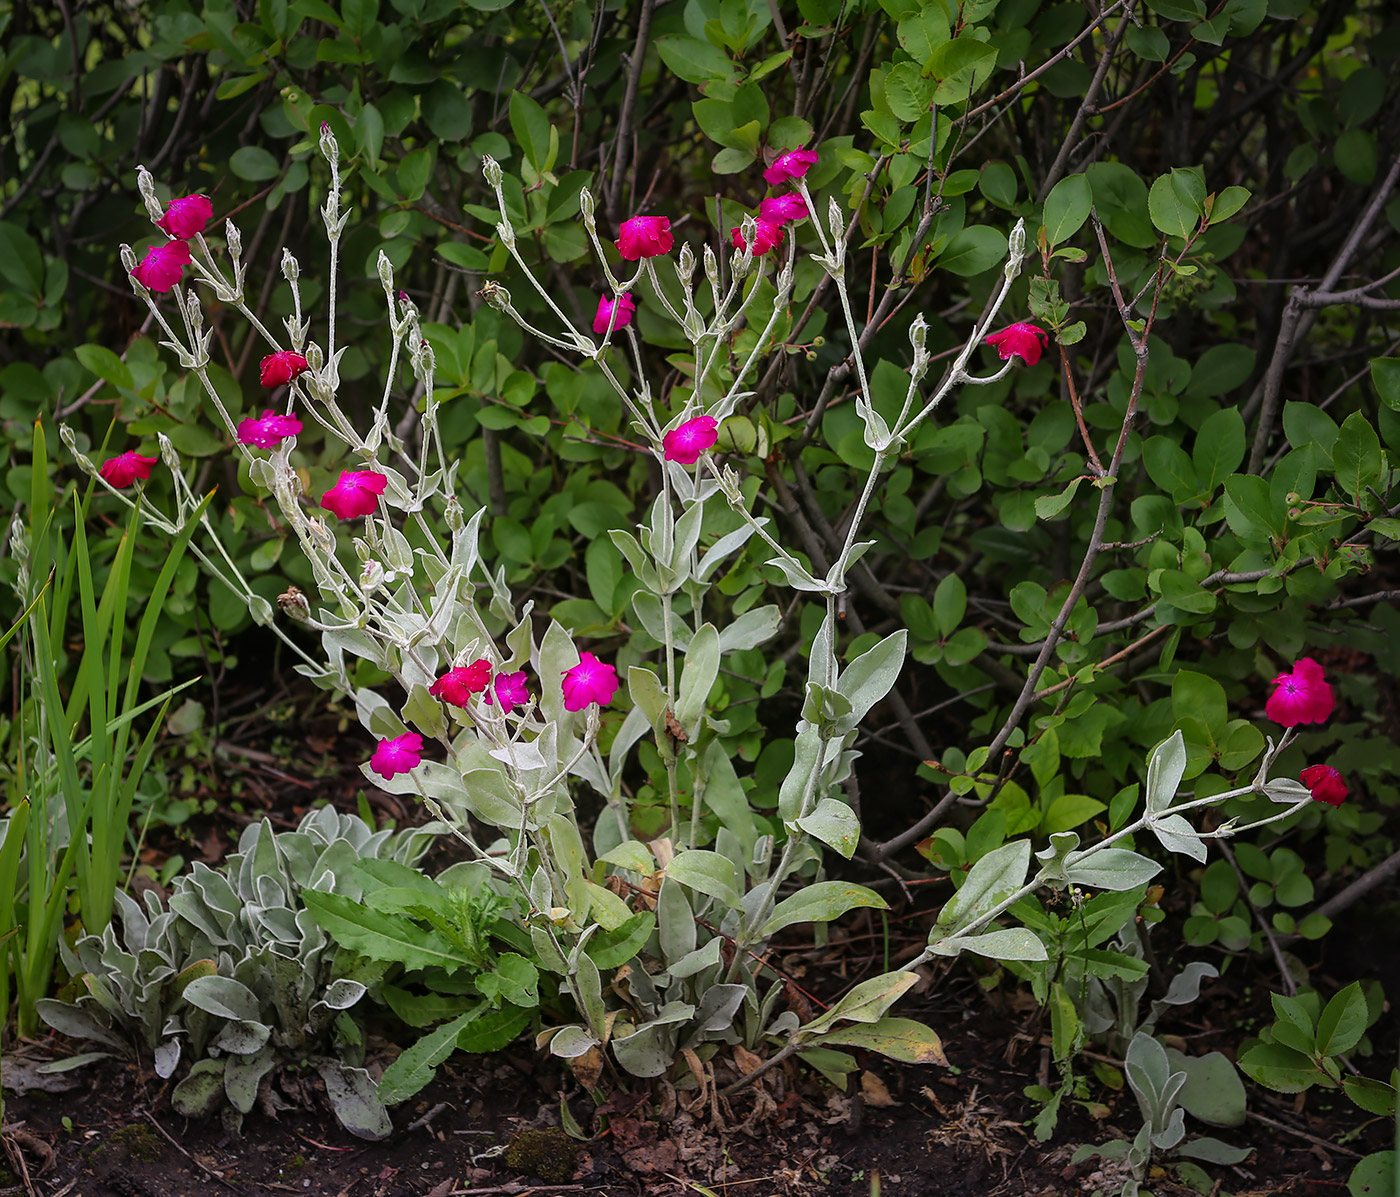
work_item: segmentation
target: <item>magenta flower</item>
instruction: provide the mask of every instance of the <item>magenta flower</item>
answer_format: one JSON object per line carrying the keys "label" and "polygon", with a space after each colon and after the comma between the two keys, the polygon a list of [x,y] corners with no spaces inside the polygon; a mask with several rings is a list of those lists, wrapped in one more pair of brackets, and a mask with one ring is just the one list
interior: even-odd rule
{"label": "magenta flower", "polygon": [[623,259],[630,261],[662,255],[671,252],[674,242],[668,217],[656,217],[634,216],[621,224],[617,247]]}
{"label": "magenta flower", "polygon": [[635,303],[630,293],[622,293],[615,303],[600,295],[597,311],[593,320],[592,327],[595,334],[604,335],[608,332],[610,320],[614,331],[625,327],[630,324],[635,313]]}
{"label": "magenta flower", "polygon": [[144,456],[133,451],[129,451],[105,460],[99,469],[100,476],[115,488],[123,489],[133,485],[136,481],[148,479],[158,458]]}
{"label": "magenta flower", "polygon": [[[756,223],[753,248],[754,255],[759,256],[774,248],[783,241],[784,233],[782,226],[760,217]],[[730,232],[733,246],[741,251],[748,247],[740,227],[736,227]]]}
{"label": "magenta flower", "polygon": [[685,422],[663,437],[664,456],[666,460],[685,465],[695,464],[703,452],[713,446],[717,440],[717,422],[713,417],[701,416]]}
{"label": "magenta flower", "polygon": [[1338,806],[1347,798],[1349,791],[1339,771],[1333,767],[1321,765],[1312,765],[1303,769],[1299,779],[1308,787],[1314,800],[1322,802],[1334,807]]}
{"label": "magenta flower", "polygon": [[342,519],[351,519],[369,515],[377,508],[378,497],[384,493],[388,482],[387,476],[373,471],[343,471],[334,486],[323,495],[320,505]]}
{"label": "magenta flower", "polygon": [[289,350],[283,350],[264,357],[260,364],[260,382],[262,386],[270,388],[286,384],[304,372],[309,368],[307,360],[304,356]]}
{"label": "magenta flower", "polygon": [[265,449],[275,449],[283,439],[300,434],[303,429],[302,421],[295,416],[278,413],[266,408],[258,418],[246,418],[239,424],[237,442]]}
{"label": "magenta flower", "polygon": [[487,659],[479,659],[466,666],[453,668],[436,680],[429,688],[429,693],[452,706],[466,707],[471,697],[487,690],[491,677],[491,665]]}
{"label": "magenta flower", "polygon": [[562,687],[565,709],[569,711],[579,711],[593,704],[606,707],[615,694],[619,684],[615,668],[600,661],[591,652],[581,652],[580,663],[563,672]]}
{"label": "magenta flower", "polygon": [[1304,657],[1297,661],[1292,672],[1274,677],[1272,684],[1276,687],[1266,702],[1266,716],[1283,727],[1290,728],[1302,723],[1323,723],[1330,717],[1335,706],[1331,687],[1324,679],[1324,670],[1314,659]]}
{"label": "magenta flower", "polygon": [[[493,684],[496,699],[500,702],[503,714],[508,714],[517,706],[523,706],[528,703],[530,698],[526,684],[526,673],[521,671],[514,673],[498,673]],[[485,697],[487,704],[492,704],[492,695],[488,692]]]}
{"label": "magenta flower", "polygon": [[132,271],[132,276],[150,291],[161,293],[168,292],[181,281],[183,267],[191,262],[191,253],[187,244],[180,240],[173,240],[150,248],[143,259]]}
{"label": "magenta flower", "polygon": [[1032,324],[1022,322],[1013,324],[1004,329],[985,338],[986,343],[994,347],[1003,361],[1017,356],[1029,367],[1037,364],[1048,341],[1048,334]]}
{"label": "magenta flower", "polygon": [[213,214],[212,202],[204,195],[191,195],[172,200],[165,214],[156,224],[172,237],[184,240],[190,239],[202,233]]}
{"label": "magenta flower", "polygon": [[387,781],[400,774],[409,772],[421,763],[423,742],[420,734],[410,733],[391,739],[380,739],[369,763],[371,769]]}
{"label": "magenta flower", "polygon": [[817,151],[799,148],[777,156],[775,160],[764,172],[764,179],[770,185],[777,185],[786,180],[802,178],[812,166],[820,160]]}
{"label": "magenta flower", "polygon": [[774,224],[780,224],[804,218],[809,215],[806,202],[800,194],[795,192],[789,192],[782,195],[761,200],[759,218]]}

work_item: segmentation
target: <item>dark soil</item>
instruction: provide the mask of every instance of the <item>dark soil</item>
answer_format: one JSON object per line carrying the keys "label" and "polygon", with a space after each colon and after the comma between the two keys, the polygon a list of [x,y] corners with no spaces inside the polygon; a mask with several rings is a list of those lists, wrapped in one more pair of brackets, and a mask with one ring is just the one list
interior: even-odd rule
{"label": "dark soil", "polygon": [[[318,1197],[447,1197],[460,1194],[591,1193],[633,1197],[827,1195],[834,1197],[1053,1197],[1118,1191],[1123,1178],[1099,1162],[1069,1163],[1077,1145],[1131,1135],[1139,1124],[1135,1100],[1092,1082],[1094,1101],[1067,1107],[1053,1143],[1036,1143],[1026,1122],[1036,1112],[1021,1091],[1044,1065],[1045,1050],[1032,1041],[1023,998],[998,1001],[957,976],[945,979],[931,1009],[905,1011],[940,1029],[951,1068],[897,1066],[873,1056],[844,1095],[803,1071],[771,1072],[757,1086],[727,1101],[661,1085],[653,1092],[614,1093],[600,1109],[570,1081],[565,1090],[573,1116],[592,1137],[579,1143],[559,1132],[526,1134],[559,1124],[561,1073],[523,1041],[498,1057],[456,1057],[418,1099],[396,1110],[394,1136],[369,1144],[346,1134],[326,1111],[247,1116],[241,1138],[230,1138],[218,1120],[188,1123],[170,1110],[167,1085],[145,1068],[111,1062],[68,1075],[76,1086],[63,1093],[32,1091],[9,1097],[7,1116],[32,1178],[32,1192],[50,1197],[179,1197],[295,1193]],[[1386,1147],[1387,1128],[1378,1124],[1339,1145],[1364,1119],[1350,1104],[1313,1093],[1287,1102],[1252,1088],[1250,1123],[1220,1136],[1259,1149],[1239,1168],[1211,1168],[1218,1197],[1342,1197],[1355,1156]],[[7,1084],[22,1080],[24,1062],[64,1050],[56,1038],[6,1061]],[[1201,1051],[1210,1048],[1209,1007],[1227,1004],[1222,991],[1194,1011],[1207,1025],[1182,1037]],[[1177,1197],[1193,1192],[1165,1174],[1149,1182],[1156,1197]],[[949,996],[961,989],[968,1005]]]}

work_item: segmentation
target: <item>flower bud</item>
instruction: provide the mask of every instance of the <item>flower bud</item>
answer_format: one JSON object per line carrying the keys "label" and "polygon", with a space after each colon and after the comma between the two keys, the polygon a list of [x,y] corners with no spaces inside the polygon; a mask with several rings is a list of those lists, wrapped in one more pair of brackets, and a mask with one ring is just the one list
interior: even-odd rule
{"label": "flower bud", "polygon": [[497,160],[490,155],[483,155],[482,168],[484,176],[490,186],[494,189],[502,187],[503,172]]}
{"label": "flower bud", "polygon": [[678,277],[684,286],[689,286],[693,275],[696,263],[693,251],[688,243],[683,243],[677,257],[676,270]]}
{"label": "flower bud", "polygon": [[705,272],[712,286],[718,287],[720,279],[718,260],[711,247],[707,243],[703,249],[702,261]]}
{"label": "flower bud", "polygon": [[137,173],[138,191],[143,201],[149,216],[153,223],[158,222],[163,218],[164,214],[163,208],[156,194],[154,182],[150,172],[143,166],[138,166]]}
{"label": "flower bud", "polygon": [[[136,256],[134,252],[128,244],[122,244],[120,248],[120,254],[121,260],[128,276],[132,276],[138,264]],[[133,283],[138,286],[140,285],[133,277]]]}
{"label": "flower bud", "polygon": [[909,332],[911,342],[917,354],[925,349],[928,325],[920,313],[912,323]]}
{"label": "flower bud", "polygon": [[580,190],[579,199],[581,215],[586,225],[592,227],[595,220],[595,200],[590,190],[586,186]]}
{"label": "flower bud", "polygon": [[312,373],[317,373],[323,368],[325,360],[323,351],[316,342],[309,342],[304,353],[309,369]]}
{"label": "flower bud", "polygon": [[378,254],[377,265],[377,272],[380,280],[386,291],[392,294],[393,290],[393,267],[385,252],[381,249]]}
{"label": "flower bud", "polygon": [[837,200],[833,197],[829,199],[828,212],[828,222],[832,237],[839,243],[844,238],[845,230],[845,222],[841,208]]}
{"label": "flower bud", "polygon": [[320,150],[327,161],[333,165],[338,164],[339,154],[338,144],[328,122],[323,121],[320,126],[319,143]]}
{"label": "flower bud", "polygon": [[167,467],[174,473],[180,472],[180,461],[179,456],[169,437],[164,432],[158,432],[159,451],[162,459]]}
{"label": "flower bud", "polygon": [[286,280],[293,283],[298,280],[300,271],[298,262],[288,249],[284,248],[281,265],[282,271]]}
{"label": "flower bud", "polygon": [[505,312],[511,307],[511,297],[509,291],[494,281],[488,281],[477,293],[487,304],[498,311]]}
{"label": "flower bud", "polygon": [[455,533],[461,531],[465,527],[464,512],[455,495],[449,494],[444,505],[444,519],[450,531]]}
{"label": "flower bud", "polygon": [[366,593],[372,593],[380,587],[385,582],[385,569],[377,560],[371,558],[365,562],[360,578],[361,589]]}
{"label": "flower bud", "polygon": [[287,590],[277,597],[277,604],[283,613],[296,620],[304,622],[310,619],[310,608],[308,600],[302,591],[294,585],[289,584]]}
{"label": "flower bud", "polygon": [[241,258],[242,250],[241,234],[237,226],[230,220],[225,221],[225,238],[230,258],[235,261]]}
{"label": "flower bud", "polygon": [[1009,257],[1018,260],[1025,256],[1025,246],[1026,236],[1024,219],[1019,219],[1009,235]]}
{"label": "flower bud", "polygon": [[514,248],[516,241],[515,233],[513,227],[509,221],[504,219],[496,225],[496,230],[503,245],[508,249]]}
{"label": "flower bud", "polygon": [[60,439],[64,446],[72,453],[77,453],[76,436],[71,426],[65,423],[59,423],[59,430]]}

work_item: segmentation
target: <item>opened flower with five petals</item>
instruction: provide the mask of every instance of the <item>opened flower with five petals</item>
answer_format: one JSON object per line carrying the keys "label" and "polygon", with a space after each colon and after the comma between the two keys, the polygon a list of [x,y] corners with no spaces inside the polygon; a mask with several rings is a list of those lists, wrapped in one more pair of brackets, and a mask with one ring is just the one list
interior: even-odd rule
{"label": "opened flower with five petals", "polygon": [[158,458],[144,456],[134,451],[128,451],[103,462],[99,470],[100,476],[116,489],[123,489],[133,485],[136,481],[148,479]]}
{"label": "opened flower with five petals", "polygon": [[172,240],[150,248],[143,259],[131,272],[136,281],[151,291],[159,293],[168,292],[181,281],[183,268],[191,262],[191,254],[188,244],[181,240]]}
{"label": "opened flower with five petals", "polygon": [[1005,361],[1014,356],[1020,358],[1025,365],[1032,366],[1038,364],[1049,336],[1038,327],[1029,323],[1019,322],[985,338],[986,343],[996,349],[1000,358]]}
{"label": "opened flower with five petals", "polygon": [[369,763],[372,770],[387,781],[397,775],[409,772],[421,763],[423,743],[421,735],[413,732],[391,739],[380,739]]}
{"label": "opened flower with five petals", "polygon": [[1335,706],[1331,686],[1325,681],[1323,668],[1314,659],[1303,657],[1296,662],[1293,671],[1276,676],[1271,683],[1275,688],[1266,703],[1266,716],[1286,729],[1305,723],[1323,723],[1330,717]]}
{"label": "opened flower with five petals", "polygon": [[295,416],[279,413],[266,408],[258,418],[247,417],[239,424],[237,440],[241,443],[265,449],[276,448],[283,439],[300,434],[304,428],[301,420]]}
{"label": "opened flower with five petals", "polygon": [[664,456],[666,460],[685,465],[695,464],[703,452],[713,446],[717,440],[717,422],[713,417],[701,416],[685,422],[663,437]]}
{"label": "opened flower with five petals", "polygon": [[387,476],[373,471],[343,471],[334,486],[323,495],[320,506],[343,520],[367,516],[378,507],[378,497],[384,493],[388,482]]}
{"label": "opened flower with five petals", "polygon": [[157,222],[158,226],[173,238],[188,240],[202,233],[213,213],[211,200],[202,195],[191,195],[172,200],[163,217]]}
{"label": "opened flower with five petals", "polygon": [[671,251],[674,241],[668,217],[633,216],[622,223],[616,246],[624,260],[632,261],[666,254]]}
{"label": "opened flower with five petals", "polygon": [[1309,790],[1314,800],[1333,806],[1338,806],[1348,797],[1349,791],[1339,771],[1333,767],[1322,765],[1312,765],[1301,770],[1300,779]]}
{"label": "opened flower with five petals", "polygon": [[605,707],[611,701],[619,685],[617,674],[614,667],[601,661],[591,652],[581,652],[579,664],[563,672],[562,689],[565,709],[572,712],[582,710],[593,704]]}
{"label": "opened flower with five petals", "polygon": [[799,148],[777,156],[775,160],[764,172],[764,180],[771,185],[777,185],[787,180],[801,178],[806,174],[809,169],[820,160],[817,151]]}
{"label": "opened flower with five petals", "polygon": [[485,659],[478,659],[467,665],[453,668],[438,678],[429,688],[429,694],[453,706],[466,708],[472,696],[487,691],[491,678],[491,663]]}
{"label": "opened flower with five petals", "polygon": [[608,332],[610,320],[613,331],[627,327],[632,321],[635,310],[635,302],[630,294],[623,292],[616,301],[612,301],[603,296],[599,297],[598,307],[592,323],[592,328],[596,335],[604,335]]}
{"label": "opened flower with five petals", "polygon": [[269,388],[286,384],[309,369],[307,358],[290,350],[283,350],[261,358],[259,377],[261,385]]}

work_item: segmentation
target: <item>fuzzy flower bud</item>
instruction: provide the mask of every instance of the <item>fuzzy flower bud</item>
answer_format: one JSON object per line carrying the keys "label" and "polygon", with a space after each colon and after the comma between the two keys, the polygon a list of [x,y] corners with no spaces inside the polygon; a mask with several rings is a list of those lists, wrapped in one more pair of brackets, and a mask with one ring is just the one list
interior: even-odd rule
{"label": "fuzzy flower bud", "polygon": [[585,186],[580,192],[579,197],[580,211],[585,224],[590,228],[594,226],[596,205],[595,199],[590,190]]}
{"label": "fuzzy flower bud", "polygon": [[384,251],[380,250],[378,255],[377,266],[378,276],[386,292],[393,293],[393,266]]}
{"label": "fuzzy flower bud", "polygon": [[502,187],[503,171],[495,158],[488,154],[483,156],[482,166],[483,174],[490,186],[494,189]]}
{"label": "fuzzy flower bud", "polygon": [[291,618],[303,622],[310,619],[310,605],[304,593],[297,587],[289,584],[287,591],[277,596],[277,604],[280,609]]}
{"label": "fuzzy flower bud", "polygon": [[165,464],[172,472],[176,473],[180,472],[180,461],[177,451],[166,434],[158,432],[159,451],[161,457]]}
{"label": "fuzzy flower bud", "polygon": [[459,501],[456,499],[455,495],[449,494],[444,505],[444,518],[449,530],[454,533],[462,531],[465,526],[464,513]]}
{"label": "fuzzy flower bud", "polygon": [[288,249],[284,248],[281,264],[282,273],[289,283],[293,283],[298,280],[300,271],[298,262]]}
{"label": "fuzzy flower bud", "polygon": [[921,313],[912,323],[909,332],[911,343],[916,351],[916,355],[921,354],[925,349],[928,326]]}
{"label": "fuzzy flower bud", "polygon": [[706,275],[713,286],[718,287],[720,279],[719,266],[717,258],[710,246],[706,244],[703,249],[702,261]]}
{"label": "fuzzy flower bud", "polygon": [[505,312],[511,307],[511,296],[508,290],[494,281],[488,281],[478,294],[487,304],[498,311]]}
{"label": "fuzzy flower bud", "polygon": [[1010,233],[1008,241],[1008,257],[1004,270],[1004,276],[1009,283],[1019,275],[1024,257],[1026,236],[1024,224],[1024,220],[1018,220]]}
{"label": "fuzzy flower bud", "polygon": [[372,593],[379,588],[385,582],[385,569],[377,560],[371,558],[364,563],[360,578],[360,584],[363,591],[367,594]]}
{"label": "fuzzy flower bud", "polygon": [[688,243],[684,243],[680,249],[676,264],[676,272],[683,285],[688,287],[692,279],[696,263],[693,251]]}
{"label": "fuzzy flower bud", "polygon": [[137,174],[138,190],[152,222],[157,223],[164,217],[164,210],[156,194],[154,181],[149,171],[143,166],[138,166]]}
{"label": "fuzzy flower bud", "polygon": [[337,163],[339,158],[339,149],[338,144],[328,122],[323,121],[320,126],[319,141],[319,148],[326,160],[333,165]]}
{"label": "fuzzy flower bud", "polygon": [[304,355],[309,369],[313,372],[319,372],[325,364],[324,352],[316,342],[310,342],[306,347]]}

